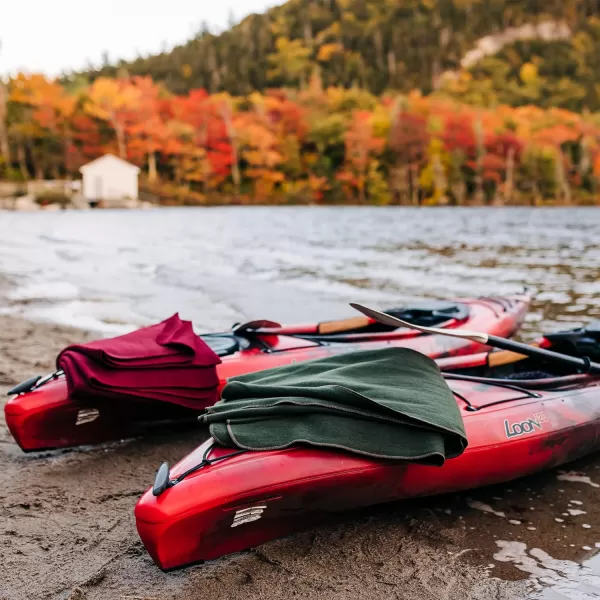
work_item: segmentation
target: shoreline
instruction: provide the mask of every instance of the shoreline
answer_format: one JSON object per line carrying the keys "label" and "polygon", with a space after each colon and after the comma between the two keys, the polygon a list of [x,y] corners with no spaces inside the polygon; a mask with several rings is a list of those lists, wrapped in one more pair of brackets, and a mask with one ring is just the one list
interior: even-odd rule
{"label": "shoreline", "polygon": [[539,204],[510,203],[502,204],[493,203],[489,204],[464,204],[460,205],[446,204],[422,204],[418,205],[400,204],[370,204],[348,203],[304,203],[300,202],[290,203],[265,203],[241,204],[222,202],[195,204],[166,204],[146,203],[134,206],[78,207],[69,207],[62,208],[55,204],[42,206],[35,204],[17,205],[17,208],[9,208],[0,204],[0,212],[11,212],[28,213],[32,212],[89,211],[132,211],[181,208],[196,208],[200,209],[209,208],[282,208],[296,207],[317,208],[321,207],[326,208],[336,207],[343,208],[371,208],[426,209],[441,209],[445,208],[460,209],[543,209],[554,208],[558,209],[581,208],[600,208],[600,201],[593,203],[568,203],[546,202]]}
{"label": "shoreline", "polygon": [[[127,322],[110,322],[93,318],[93,314],[72,316],[71,320],[76,324],[68,324],[65,319],[58,317],[66,311],[57,310],[53,311],[47,310],[54,305],[54,308],[68,307],[69,297],[55,296],[51,295],[44,300],[39,297],[39,291],[32,296],[26,295],[22,297],[18,293],[31,288],[27,286],[36,285],[44,286],[44,283],[36,284],[21,281],[14,275],[7,275],[0,272],[0,319],[5,319],[29,323],[33,326],[50,327],[60,338],[74,334],[80,333],[88,337],[107,337],[123,334],[143,325]],[[45,307],[46,311],[40,309]]]}

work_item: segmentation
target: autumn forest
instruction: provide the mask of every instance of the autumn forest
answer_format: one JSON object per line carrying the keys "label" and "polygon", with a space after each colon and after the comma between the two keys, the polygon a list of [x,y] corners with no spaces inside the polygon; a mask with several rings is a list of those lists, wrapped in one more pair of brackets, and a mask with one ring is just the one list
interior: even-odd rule
{"label": "autumn forest", "polygon": [[81,165],[109,151],[142,167],[142,188],[165,204],[250,204],[329,203],[427,205],[596,204],[600,185],[600,9],[595,2],[547,2],[496,0],[292,0],[279,8],[248,18],[220,36],[203,30],[194,41],[161,55],[68,75],[54,81],[37,74],[18,74],[0,85],[0,178],[13,181],[77,177]]}

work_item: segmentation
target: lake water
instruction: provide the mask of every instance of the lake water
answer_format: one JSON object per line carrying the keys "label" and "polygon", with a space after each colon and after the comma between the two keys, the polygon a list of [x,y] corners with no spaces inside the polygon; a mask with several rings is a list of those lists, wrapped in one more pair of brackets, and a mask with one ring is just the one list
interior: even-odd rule
{"label": "lake water", "polygon": [[183,318],[192,319],[199,330],[227,329],[233,322],[265,317],[281,322],[307,321],[351,314],[350,300],[388,308],[419,297],[437,298],[499,294],[522,290],[524,284],[536,287],[537,297],[525,327],[526,337],[541,329],[546,330],[600,316],[600,244],[600,210],[592,208],[500,208],[244,207],[219,208],[179,208],[138,211],[80,211],[28,213],[0,212],[0,273],[9,283],[0,288],[1,311],[112,333],[160,320],[178,311]]}

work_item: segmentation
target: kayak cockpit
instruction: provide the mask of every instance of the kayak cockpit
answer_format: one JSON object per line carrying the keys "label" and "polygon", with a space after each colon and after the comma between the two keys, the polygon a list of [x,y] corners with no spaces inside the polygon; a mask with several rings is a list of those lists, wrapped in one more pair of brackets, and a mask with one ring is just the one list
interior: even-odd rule
{"label": "kayak cockpit", "polygon": [[[586,372],[574,372],[572,366],[547,361],[540,357],[529,357],[508,351],[495,351],[463,358],[462,363],[455,359],[439,360],[439,365],[443,370],[444,378],[456,397],[458,404],[467,412],[476,412],[482,409],[509,402],[524,401],[539,398],[548,393],[564,393],[600,383],[600,375]],[[551,336],[546,336],[538,345],[548,349],[580,357],[582,348],[594,357],[598,354],[598,345],[593,347],[585,329],[585,346],[579,346],[574,335],[565,335],[569,344],[560,343],[565,338],[557,337],[557,342],[550,341]]]}
{"label": "kayak cockpit", "polygon": [[[220,357],[230,356],[242,350],[256,349],[269,352],[274,350],[270,341],[276,336],[283,336],[297,338],[318,344],[330,342],[353,342],[357,340],[352,336],[357,334],[361,336],[394,332],[397,329],[362,317],[328,321],[306,326],[283,327],[277,323],[269,321],[252,321],[248,323],[234,325],[231,333],[227,332],[200,335],[203,341]],[[469,318],[470,308],[468,303],[436,300],[429,300],[414,303],[400,308],[387,309],[388,313],[403,319],[425,326],[446,326],[461,323]],[[407,331],[407,335],[415,335],[414,332]]]}

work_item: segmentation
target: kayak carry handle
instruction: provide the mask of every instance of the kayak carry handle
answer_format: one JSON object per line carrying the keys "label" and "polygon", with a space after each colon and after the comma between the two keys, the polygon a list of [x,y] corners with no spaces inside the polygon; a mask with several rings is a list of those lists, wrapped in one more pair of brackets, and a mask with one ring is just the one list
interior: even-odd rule
{"label": "kayak carry handle", "polygon": [[7,393],[8,396],[17,395],[31,391],[36,385],[43,376],[39,375],[30,378],[18,384],[9,390]]}
{"label": "kayak carry handle", "polygon": [[20,383],[7,392],[8,396],[21,394],[29,392],[52,380],[64,375],[64,371],[60,369],[46,376],[36,376]]}
{"label": "kayak carry handle", "polygon": [[153,495],[156,497],[160,495],[168,488],[174,486],[170,479],[170,468],[168,462],[163,462],[159,468],[156,474],[155,479],[152,490]]}

